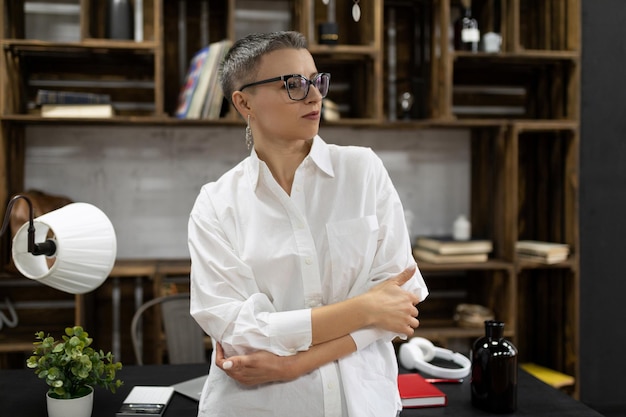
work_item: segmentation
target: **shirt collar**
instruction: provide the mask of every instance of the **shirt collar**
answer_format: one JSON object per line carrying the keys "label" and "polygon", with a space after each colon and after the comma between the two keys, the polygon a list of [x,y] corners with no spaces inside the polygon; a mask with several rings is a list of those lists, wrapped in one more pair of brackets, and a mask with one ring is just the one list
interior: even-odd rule
{"label": "shirt collar", "polygon": [[[309,155],[304,159],[309,158],[318,168],[329,176],[334,178],[334,169],[333,169],[328,146],[318,134],[313,138],[313,143]],[[251,184],[252,189],[256,189],[258,185],[260,174],[260,169],[262,161],[259,158],[254,148],[253,148],[249,157],[246,171]]]}
{"label": "shirt collar", "polygon": [[314,138],[312,146],[308,156],[317,166],[321,170],[329,176],[334,178],[334,170],[333,168],[328,145],[324,142],[322,138],[317,135]]}

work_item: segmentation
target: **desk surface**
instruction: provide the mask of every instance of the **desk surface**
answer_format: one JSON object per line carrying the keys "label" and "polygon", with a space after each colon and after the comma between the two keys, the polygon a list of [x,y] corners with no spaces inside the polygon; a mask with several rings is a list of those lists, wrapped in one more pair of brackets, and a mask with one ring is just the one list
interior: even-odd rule
{"label": "desk surface", "polygon": [[[115,395],[100,388],[95,391],[93,417],[113,417],[124,399],[134,385],[169,385],[201,375],[207,371],[207,364],[198,365],[164,365],[126,366],[119,372],[119,376],[124,382],[124,386],[119,389]],[[507,416],[545,416],[592,417],[601,415],[590,408],[520,370],[518,382],[518,411]],[[0,408],[2,415],[28,417],[38,417],[45,416],[46,405],[45,394],[47,387],[30,369],[23,370],[0,370]],[[401,417],[426,416],[494,416],[471,407],[469,382],[467,378],[462,384],[437,384],[448,396],[448,406],[438,408],[406,409],[401,413]],[[197,413],[197,402],[176,393],[165,413],[165,417],[195,417]]]}

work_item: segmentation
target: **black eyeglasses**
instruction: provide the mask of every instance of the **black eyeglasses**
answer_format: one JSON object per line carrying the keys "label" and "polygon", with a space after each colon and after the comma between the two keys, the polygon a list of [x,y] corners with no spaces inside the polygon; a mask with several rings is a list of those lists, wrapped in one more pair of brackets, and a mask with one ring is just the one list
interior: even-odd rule
{"label": "black eyeglasses", "polygon": [[244,85],[238,90],[242,92],[245,88],[262,84],[278,81],[283,81],[289,97],[291,100],[298,101],[304,100],[307,96],[309,91],[310,85],[314,85],[319,91],[323,99],[329,91],[330,73],[319,73],[310,80],[303,76],[298,74],[290,74],[259,81]]}

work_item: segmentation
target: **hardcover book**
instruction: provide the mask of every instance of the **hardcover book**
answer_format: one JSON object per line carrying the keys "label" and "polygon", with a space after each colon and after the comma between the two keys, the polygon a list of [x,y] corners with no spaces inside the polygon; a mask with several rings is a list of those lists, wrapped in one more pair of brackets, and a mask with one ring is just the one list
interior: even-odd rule
{"label": "hardcover book", "polygon": [[83,92],[50,90],[38,89],[35,101],[35,105],[40,106],[46,104],[111,104],[111,97],[107,94],[99,94]]}
{"label": "hardcover book", "polygon": [[478,253],[489,253],[493,250],[493,246],[491,240],[481,239],[472,239],[463,241],[459,240],[455,240],[450,236],[422,236],[417,238],[415,242],[418,247],[424,248],[442,255],[444,255]]}
{"label": "hardcover book", "polygon": [[407,373],[398,375],[398,387],[403,407],[404,408],[438,407],[447,406],[447,395],[433,384],[427,381],[419,373]]}
{"label": "hardcover book", "polygon": [[440,254],[429,250],[417,247],[413,249],[413,254],[416,260],[440,264],[451,263],[461,263],[484,262],[488,260],[488,253],[471,253],[449,254]]}
{"label": "hardcover book", "polygon": [[539,263],[544,264],[555,264],[567,260],[569,254],[565,253],[545,254],[536,254],[521,252],[517,252],[518,259],[526,261]]}
{"label": "hardcover book", "polygon": [[45,104],[41,106],[41,117],[60,118],[111,118],[114,114],[114,107],[110,104]]}
{"label": "hardcover book", "polygon": [[525,253],[529,254],[542,255],[563,255],[563,253],[566,257],[569,253],[569,245],[561,243],[548,242],[542,241],[525,240],[521,240],[516,242],[516,251]]}
{"label": "hardcover book", "polygon": [[192,101],[193,95],[196,89],[205,61],[209,54],[209,47],[207,46],[198,51],[191,60],[187,75],[186,74],[185,84],[182,86],[180,91],[176,113],[176,118],[186,118]]}

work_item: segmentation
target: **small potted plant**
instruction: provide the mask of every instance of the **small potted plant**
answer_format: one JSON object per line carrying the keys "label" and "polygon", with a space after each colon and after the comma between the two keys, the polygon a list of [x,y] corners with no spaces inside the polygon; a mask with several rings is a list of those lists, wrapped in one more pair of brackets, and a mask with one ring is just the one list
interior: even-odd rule
{"label": "small potted plant", "polygon": [[[105,354],[102,350],[97,351],[91,347],[93,340],[81,326],[67,327],[61,341],[57,340],[41,331],[37,332],[32,356],[27,359],[27,367],[33,369],[40,379],[44,379],[49,387],[47,394],[48,416],[53,417],[60,415],[81,415],[90,416],[93,404],[93,387],[97,385],[113,392],[122,385],[122,381],[116,378],[116,372],[122,368],[122,364],[114,361],[113,355],[109,352]],[[68,407],[75,407],[70,403],[81,403],[88,409],[82,414],[78,414],[75,410],[68,414]],[[57,415],[54,410],[57,406],[62,408]],[[71,402],[65,400],[76,400]]]}

